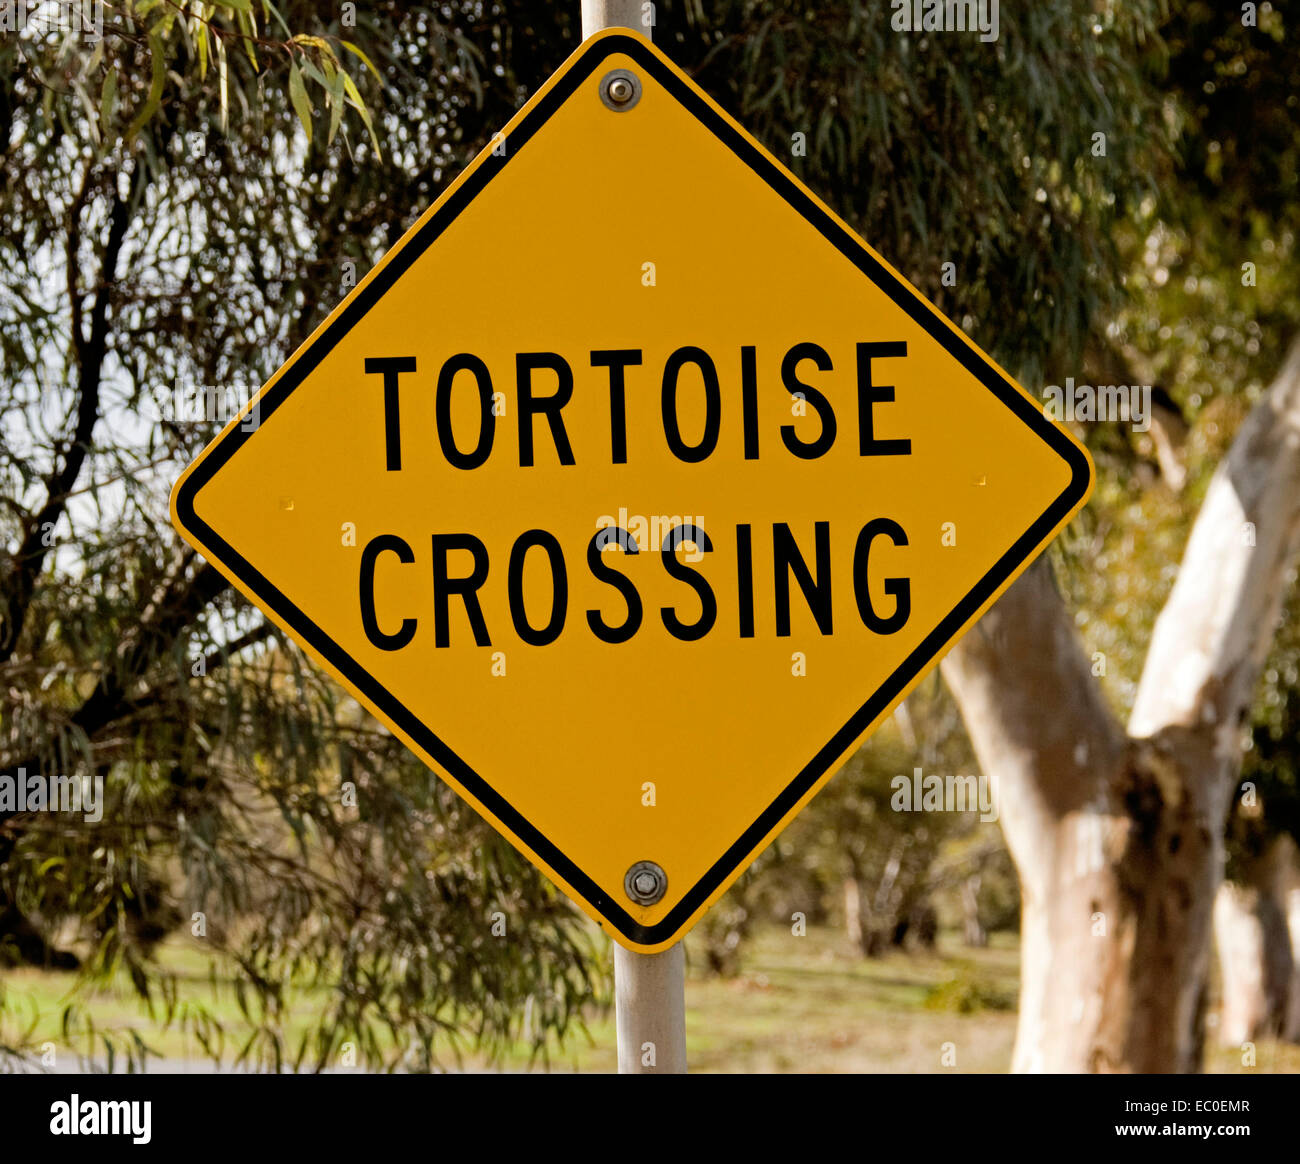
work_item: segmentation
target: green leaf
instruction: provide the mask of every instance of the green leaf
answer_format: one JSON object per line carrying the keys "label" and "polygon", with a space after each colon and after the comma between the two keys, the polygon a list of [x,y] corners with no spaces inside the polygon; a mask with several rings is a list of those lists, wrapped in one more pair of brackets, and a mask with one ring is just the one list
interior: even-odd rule
{"label": "green leaf", "polygon": [[313,47],[317,48],[332,56],[333,50],[329,43],[322,38],[313,35],[301,34],[297,34],[290,39],[290,43]]}
{"label": "green leaf", "polygon": [[371,115],[363,103],[354,83],[347,75],[343,73],[345,89],[350,102],[360,115],[367,129],[377,155],[382,159],[382,152],[373,125]]}
{"label": "green leaf", "polygon": [[197,30],[197,50],[200,80],[205,80],[209,61],[209,46],[208,41],[209,29],[207,24],[200,21]]}
{"label": "green leaf", "polygon": [[[304,77],[308,80],[313,80],[323,88],[328,88],[329,84],[325,74],[311,60],[304,57],[300,66]],[[322,65],[328,66],[328,62],[322,58]]]}
{"label": "green leaf", "polygon": [[104,47],[105,41],[101,38],[96,44],[89,58],[86,62],[81,71],[81,77],[87,77],[98,69],[104,58]]}
{"label": "green leaf", "polygon": [[220,114],[222,133],[226,132],[228,125],[228,69],[227,58],[224,40],[218,36],[215,41],[217,51],[220,95]]}
{"label": "green leaf", "polygon": [[327,65],[326,71],[329,75],[329,96],[330,122],[327,140],[327,145],[332,144],[340,125],[345,103],[345,75],[340,68]]}
{"label": "green leaf", "polygon": [[256,70],[257,66],[257,59],[253,43],[257,35],[256,14],[251,11],[237,13],[236,20],[239,30],[245,34],[241,39],[250,61]]}
{"label": "green leaf", "polygon": [[340,40],[341,46],[358,57],[382,85],[382,78],[377,69],[365,52],[356,45],[346,40]]}
{"label": "green leaf", "polygon": [[301,72],[296,64],[291,64],[289,83],[289,94],[291,102],[304,128],[309,146],[312,139],[312,128],[311,123],[312,107],[307,95]]}
{"label": "green leaf", "polygon": [[271,0],[262,0],[263,11],[273,16],[280,25],[286,36],[292,37],[292,32],[284,20],[284,18]]}
{"label": "green leaf", "polygon": [[161,107],[162,96],[166,77],[166,62],[164,54],[164,45],[160,37],[154,32],[150,32],[149,37],[152,71],[152,79],[149,93],[144,104],[129,126],[126,136],[128,142],[133,141],[140,131]]}
{"label": "green leaf", "polygon": [[150,30],[151,39],[155,34],[163,41],[170,35],[174,24],[181,11],[180,7],[169,7]]}
{"label": "green leaf", "polygon": [[215,6],[228,9],[238,12],[252,13],[252,9],[250,0],[213,0]]}
{"label": "green leaf", "polygon": [[107,141],[115,107],[117,94],[117,74],[115,66],[107,71],[101,90],[99,121],[102,140]]}

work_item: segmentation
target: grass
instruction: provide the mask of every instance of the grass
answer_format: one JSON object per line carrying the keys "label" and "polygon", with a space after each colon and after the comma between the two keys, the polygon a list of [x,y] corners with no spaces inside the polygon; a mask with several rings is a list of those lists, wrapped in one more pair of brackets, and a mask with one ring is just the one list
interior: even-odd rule
{"label": "grass", "polygon": [[[934,953],[892,953],[880,959],[863,959],[848,948],[839,932],[812,929],[802,938],[776,926],[760,932],[746,949],[740,975],[727,981],[700,974],[703,963],[688,937],[687,1023],[689,1060],[693,1072],[913,1073],[938,1071],[1003,1072],[1009,1068],[1015,1031],[1019,957],[1013,936],[997,935],[985,950],[962,947],[955,935],[943,935]],[[0,1032],[32,1023],[35,1042],[51,1041],[64,1057],[60,1016],[76,976],[25,970],[4,975],[5,1013],[0,1016]],[[85,996],[84,1004],[99,1026],[135,1027],[146,1045],[169,1066],[206,1058],[193,1038],[151,1022],[125,983]],[[162,958],[182,982],[182,997],[204,1002],[231,1030],[224,1057],[227,1063],[247,1030],[229,981],[212,981],[205,952],[191,942],[167,946]],[[550,1071],[608,1072],[616,1069],[613,1014],[597,1012],[549,1061]],[[1300,1048],[1261,1041],[1253,1069],[1244,1064],[1242,1052],[1211,1047],[1206,1069],[1218,1072],[1300,1072]],[[304,992],[290,1000],[286,1025],[291,1045],[309,1027],[323,996]],[[468,1070],[543,1070],[517,1047],[497,1064],[467,1053],[461,1065]]]}

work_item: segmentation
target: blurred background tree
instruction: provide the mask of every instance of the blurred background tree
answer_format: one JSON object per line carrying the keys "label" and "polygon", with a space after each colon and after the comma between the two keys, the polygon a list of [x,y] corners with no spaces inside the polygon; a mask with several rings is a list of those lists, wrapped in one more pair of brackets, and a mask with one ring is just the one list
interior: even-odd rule
{"label": "blurred background tree", "polygon": [[[1118,233],[1128,300],[1090,345],[1085,373],[1092,383],[1139,380],[1158,386],[1151,432],[1141,435],[1118,425],[1091,426],[1088,436],[1099,465],[1099,490],[1074,535],[1095,554],[1093,570],[1070,570],[1063,575],[1088,652],[1102,651],[1109,665],[1103,682],[1112,705],[1123,716],[1134,706],[1146,644],[1177,574],[1177,561],[1210,480],[1245,416],[1280,369],[1289,339],[1300,331],[1300,277],[1295,260],[1300,214],[1296,176],[1300,150],[1300,58],[1294,45],[1294,4],[1263,5],[1254,30],[1205,2],[1173,5],[1160,26],[1160,49],[1150,60],[1164,95],[1165,116],[1178,134],[1178,152],[1157,169],[1157,194],[1140,200]],[[1225,884],[1215,908],[1225,1014],[1221,1035],[1231,1046],[1281,1028],[1294,965],[1284,903],[1295,876],[1289,849],[1278,840],[1298,836],[1294,779],[1297,616],[1293,569],[1281,583],[1290,596],[1256,693],[1251,728],[1243,737],[1242,787],[1251,793],[1232,800]],[[1291,1037],[1300,1037],[1300,1009],[1293,1009]]]}
{"label": "blurred background tree", "polygon": [[[980,822],[978,785],[963,786],[964,812],[924,811],[913,795],[914,771],[946,781],[959,775],[978,781],[978,771],[955,706],[936,676],[922,684],[901,709],[848,763],[741,880],[700,922],[697,936],[710,970],[727,976],[738,972],[744,943],[761,922],[791,928],[800,922],[835,926],[844,932],[847,948],[872,957],[901,948],[932,948],[940,924],[959,930],[970,944],[982,945],[990,928],[1015,929],[1015,875],[997,861],[1006,854],[995,822]],[[998,898],[1000,889],[1009,894],[1010,902]]]}
{"label": "blurred background tree", "polygon": [[[38,15],[19,34],[0,37],[1,324],[0,623],[0,770],[105,776],[108,802],[99,827],[59,814],[5,812],[0,827],[0,954],[12,961],[81,966],[91,981],[125,970],[159,1016],[188,1026],[206,1047],[264,1064],[330,1065],[349,1042],[369,1061],[424,1067],[464,1042],[491,1050],[521,1036],[542,1054],[605,989],[604,951],[568,903],[174,537],[165,513],[170,482],[220,425],[177,412],[176,399],[200,386],[253,389],[287,357],[541,77],[506,77],[501,27],[474,5],[465,12],[368,5],[353,27],[341,13],[323,25],[316,5],[141,3],[106,5],[102,40]],[[204,1008],[178,1004],[175,978],[152,956],[156,942],[179,926],[191,930],[235,978],[252,1038],[230,1048]],[[284,996],[297,985],[329,982],[331,1004],[292,1045],[284,1036]],[[139,1054],[130,1031],[100,1031],[74,1002],[66,1026],[74,1044]]]}

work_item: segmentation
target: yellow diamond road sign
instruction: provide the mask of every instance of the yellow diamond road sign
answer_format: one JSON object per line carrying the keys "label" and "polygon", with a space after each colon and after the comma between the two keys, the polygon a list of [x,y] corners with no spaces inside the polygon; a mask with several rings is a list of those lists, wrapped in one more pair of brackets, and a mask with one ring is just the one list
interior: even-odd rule
{"label": "yellow diamond road sign", "polygon": [[676,942],[1082,505],[1093,483],[1088,455],[999,369],[658,51],[641,37],[618,31],[589,39],[186,471],[173,493],[173,521],[196,548],[624,945],[650,953]]}

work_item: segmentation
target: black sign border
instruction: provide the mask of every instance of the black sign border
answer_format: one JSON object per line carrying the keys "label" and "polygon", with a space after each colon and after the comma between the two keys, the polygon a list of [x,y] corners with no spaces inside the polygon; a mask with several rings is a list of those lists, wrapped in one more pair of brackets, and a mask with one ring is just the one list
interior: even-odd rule
{"label": "black sign border", "polygon": [[648,48],[642,39],[617,33],[593,40],[556,83],[508,134],[506,154],[488,156],[327,328],[258,399],[262,422],[313,372],[323,358],[378,301],[606,58],[617,53],[631,57],[882,290],[955,359],[1052,447],[1072,469],[1068,486],[941,623],[917,647],[661,921],[642,926],[345,651],[195,513],[197,493],[258,429],[233,425],[176,490],[175,507],[182,526],[218,556],[216,564],[232,574],[368,698],[630,942],[647,947],[667,941],[732,873],[866,728],[946,647],[960,628],[1052,532],[1091,488],[1091,465],[1080,449],[946,324],[920,296],[877,261],[854,234],[846,230]]}

